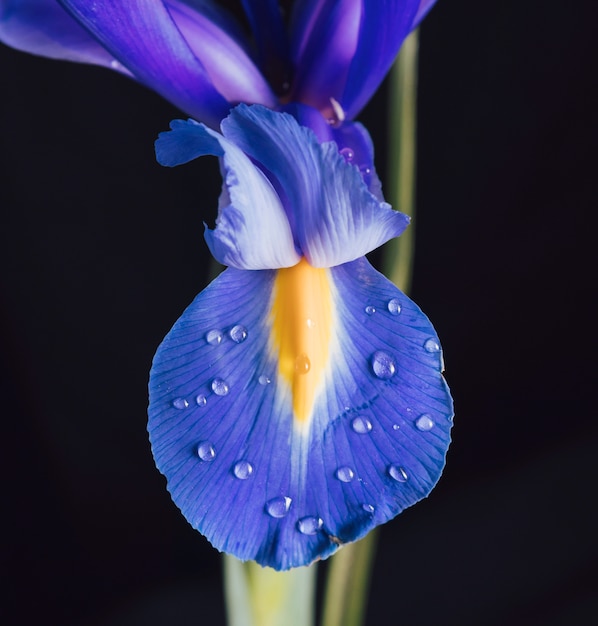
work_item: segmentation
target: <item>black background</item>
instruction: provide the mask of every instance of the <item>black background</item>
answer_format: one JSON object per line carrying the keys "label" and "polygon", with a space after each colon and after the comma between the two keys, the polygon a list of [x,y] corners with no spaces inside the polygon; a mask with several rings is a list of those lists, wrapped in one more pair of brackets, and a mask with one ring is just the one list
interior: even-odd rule
{"label": "black background", "polygon": [[[382,528],[369,605],[368,625],[584,625],[598,616],[596,494],[595,321],[589,306],[595,291],[596,91],[592,2],[442,0],[421,28],[417,245],[412,296],[435,323],[442,341],[457,413],[447,468],[433,495]],[[155,164],[152,141],[179,112],[149,91],[106,70],[40,59],[1,47],[0,66],[3,87],[0,102],[0,408],[2,444],[2,558],[5,623],[96,626],[224,624],[219,555],[181,518],[153,464],[146,435],[147,374],[156,345],[205,282],[209,262],[201,222],[214,216],[219,184],[216,162],[207,160],[172,170]],[[380,173],[385,165],[384,88],[360,117],[374,135]]]}

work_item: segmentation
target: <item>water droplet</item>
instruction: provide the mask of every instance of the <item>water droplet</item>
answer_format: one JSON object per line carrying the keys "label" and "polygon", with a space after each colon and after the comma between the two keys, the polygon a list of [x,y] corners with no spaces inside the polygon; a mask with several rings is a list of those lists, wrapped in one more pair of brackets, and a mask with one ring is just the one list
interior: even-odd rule
{"label": "water droplet", "polygon": [[229,386],[224,380],[219,378],[215,378],[212,382],[211,387],[214,393],[219,396],[226,396],[229,392]]}
{"label": "water droplet", "polygon": [[429,338],[424,344],[424,348],[427,352],[432,353],[436,353],[440,351],[440,347],[437,341],[433,338]]}
{"label": "water droplet", "polygon": [[197,448],[197,454],[200,459],[205,462],[212,461],[215,457],[216,453],[214,447],[208,442],[201,442]]}
{"label": "water droplet", "polygon": [[370,514],[372,514],[375,512],[375,508],[373,505],[369,504],[362,504],[362,509],[366,512]]}
{"label": "water droplet", "polygon": [[392,430],[398,430],[400,429],[400,425],[398,424],[393,424],[392,428],[394,429]]}
{"label": "water droplet", "polygon": [[116,60],[111,60],[110,63],[110,67],[115,70],[117,70],[121,67],[122,67],[120,63]]}
{"label": "water droplet", "polygon": [[211,345],[218,345],[222,342],[223,336],[222,331],[214,329],[207,332],[205,337],[207,342]]}
{"label": "water droplet", "polygon": [[301,374],[305,374],[309,372],[311,365],[310,361],[307,355],[301,354],[295,359],[295,369],[297,373]]}
{"label": "water droplet", "polygon": [[247,337],[248,333],[246,328],[241,325],[236,325],[229,331],[229,335],[234,342],[239,344],[243,342]]}
{"label": "water droplet", "polygon": [[201,407],[206,406],[207,402],[207,399],[205,395],[201,394],[200,394],[196,396],[195,401],[197,405]]}
{"label": "water droplet", "polygon": [[249,462],[245,461],[239,461],[234,465],[233,472],[235,476],[239,479],[244,480],[249,478],[253,473],[253,466]]}
{"label": "water droplet", "polygon": [[365,309],[366,314],[371,315],[373,315],[376,311],[375,307],[368,305],[370,306],[366,306]]}
{"label": "water droplet", "polygon": [[352,428],[356,433],[361,434],[366,434],[372,430],[372,424],[368,418],[362,416],[358,416],[353,419],[352,424]]}
{"label": "water droplet", "polygon": [[349,147],[345,147],[340,150],[340,154],[344,157],[347,162],[352,162],[355,156],[355,155],[354,151],[350,148]]}
{"label": "water droplet", "polygon": [[260,375],[258,381],[260,385],[267,385],[271,383],[271,379],[268,376],[264,375]]}
{"label": "water droplet", "polygon": [[172,403],[175,408],[180,410],[185,409],[189,406],[189,404],[187,400],[183,398],[175,398]]}
{"label": "water droplet", "polygon": [[382,351],[376,351],[372,357],[372,368],[375,375],[381,379],[390,379],[396,372],[396,367],[393,358],[388,354]]}
{"label": "water droplet", "polygon": [[387,305],[388,311],[393,315],[398,315],[401,311],[401,306],[399,300],[396,298],[394,298],[388,301]]}
{"label": "water droplet", "polygon": [[372,173],[372,169],[367,165],[362,165],[359,169],[362,175],[363,176],[367,176],[371,174]]}
{"label": "water droplet", "polygon": [[298,520],[297,525],[298,530],[303,534],[308,535],[314,535],[322,528],[323,524],[323,520],[316,517],[309,516]]}
{"label": "water droplet", "polygon": [[397,465],[390,465],[388,468],[388,473],[391,478],[398,482],[406,482],[408,478],[406,471],[401,467]]}
{"label": "water droplet", "polygon": [[352,481],[354,477],[354,472],[350,467],[346,466],[341,466],[336,471],[336,478],[342,482],[348,483]]}
{"label": "water droplet", "polygon": [[415,425],[418,430],[423,431],[428,431],[432,429],[435,424],[428,414],[423,414],[415,420]]}
{"label": "water droplet", "polygon": [[272,499],[266,503],[266,512],[272,517],[276,518],[280,518],[285,517],[288,513],[292,502],[292,498],[284,496]]}
{"label": "water droplet", "polygon": [[306,321],[306,324],[308,328],[312,329],[314,328],[316,324],[315,321],[310,318],[309,317]]}

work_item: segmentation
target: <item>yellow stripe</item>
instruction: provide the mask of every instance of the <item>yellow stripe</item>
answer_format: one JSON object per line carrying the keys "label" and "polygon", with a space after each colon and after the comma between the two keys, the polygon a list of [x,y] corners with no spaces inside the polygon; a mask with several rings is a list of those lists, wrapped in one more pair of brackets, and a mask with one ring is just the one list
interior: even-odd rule
{"label": "yellow stripe", "polygon": [[278,374],[289,386],[292,391],[294,418],[302,425],[307,425],[312,412],[317,389],[323,377],[324,370],[328,363],[332,325],[332,300],[329,273],[327,269],[313,267],[303,258],[295,267],[278,269],[275,281],[272,311],[272,342],[278,358]]}

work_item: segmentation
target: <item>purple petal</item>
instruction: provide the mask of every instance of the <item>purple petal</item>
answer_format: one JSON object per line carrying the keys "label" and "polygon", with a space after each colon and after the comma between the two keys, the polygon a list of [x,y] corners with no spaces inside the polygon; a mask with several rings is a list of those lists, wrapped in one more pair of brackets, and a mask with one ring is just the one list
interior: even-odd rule
{"label": "purple petal", "polygon": [[221,157],[222,168],[224,175],[224,187],[215,230],[206,229],[205,237],[212,254],[222,264],[246,270],[271,269],[295,265],[301,259],[295,250],[292,233],[283,207],[270,182],[242,151],[220,134],[192,120],[187,121],[175,120],[171,125],[172,131],[161,134],[156,143],[156,151],[159,162],[164,165],[175,166],[207,154]]}
{"label": "purple petal", "polygon": [[263,104],[274,108],[277,101],[268,84],[243,47],[242,43],[221,28],[219,24],[213,21],[211,14],[205,15],[189,7],[186,3],[174,0],[168,0],[167,5],[171,15],[190,48],[205,69],[218,92],[231,103],[245,102]]}
{"label": "purple petal", "polygon": [[241,105],[233,110],[230,115],[222,124],[224,135],[260,164],[273,176],[275,187],[282,198],[286,198],[287,215],[300,249],[311,265],[318,267],[330,267],[351,261],[366,254],[391,238],[400,235],[408,224],[407,216],[392,210],[388,204],[379,201],[367,188],[357,167],[347,162],[334,142],[321,144],[309,129],[299,126],[291,116],[256,106],[249,107]]}
{"label": "purple petal", "polygon": [[420,4],[414,22],[413,29],[418,25],[431,9],[434,4],[435,4],[437,0],[420,0]]}
{"label": "purple petal", "polygon": [[141,82],[157,92],[183,110],[203,121],[215,126],[226,114],[230,106],[225,99],[215,88],[207,71],[191,50],[162,2],[151,0],[129,0],[122,2],[111,0],[98,0],[92,3],[85,0],[59,0],[63,5],[97,40]]}
{"label": "purple petal", "polygon": [[[297,4],[293,22],[291,55],[298,69],[293,92],[293,98],[317,108],[332,120],[342,120],[343,116],[352,119],[366,103],[377,88],[390,67],[404,39],[414,27],[417,18],[422,16],[429,7],[422,4],[422,0],[381,0],[374,3],[361,0],[304,0]],[[332,106],[331,97],[340,105],[340,117],[338,106]]]}
{"label": "purple petal", "polygon": [[6,44],[20,50],[45,57],[99,65],[113,69],[127,75],[131,74],[56,2],[52,0],[1,0],[0,5],[0,40]]}
{"label": "purple petal", "polygon": [[285,25],[283,21],[279,0],[242,0],[242,4],[252,29],[253,37],[258,49],[259,63],[264,75],[268,77],[270,83],[278,93],[284,92],[290,78],[289,44]]}

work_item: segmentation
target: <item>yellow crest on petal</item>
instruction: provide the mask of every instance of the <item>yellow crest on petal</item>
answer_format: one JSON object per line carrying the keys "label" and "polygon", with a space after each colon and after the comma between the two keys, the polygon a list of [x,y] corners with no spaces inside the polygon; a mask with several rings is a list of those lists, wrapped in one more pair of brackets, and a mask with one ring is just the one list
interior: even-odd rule
{"label": "yellow crest on petal", "polygon": [[278,370],[279,378],[285,381],[291,390],[294,416],[301,428],[308,427],[318,388],[323,380],[325,369],[328,365],[333,321],[333,310],[330,275],[326,268],[313,268],[303,257],[298,264],[292,267],[278,270],[275,280],[271,313],[272,321],[272,344],[278,359]]}

